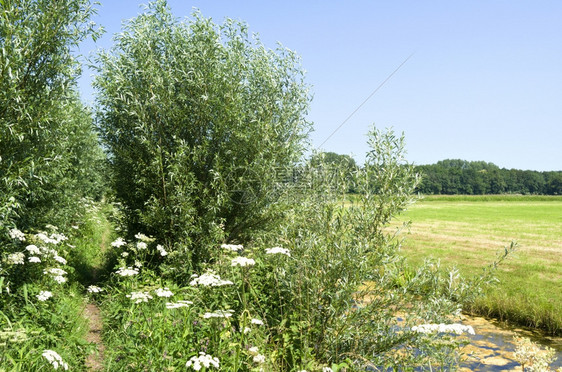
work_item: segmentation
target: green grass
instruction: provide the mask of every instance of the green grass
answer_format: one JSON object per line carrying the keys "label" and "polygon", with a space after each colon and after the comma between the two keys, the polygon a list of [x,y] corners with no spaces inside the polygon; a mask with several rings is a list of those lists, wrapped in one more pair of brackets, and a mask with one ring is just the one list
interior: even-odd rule
{"label": "green grass", "polygon": [[497,287],[490,290],[486,298],[479,301],[471,308],[477,312],[526,325],[543,328],[552,333],[562,334],[562,197],[502,195],[498,196],[450,196],[428,197],[413,206],[401,217],[412,220],[412,227],[403,247],[403,253],[410,265],[418,265],[427,257],[439,258],[444,265],[455,265],[466,275],[478,274],[483,266],[493,261],[497,252],[515,240],[518,244],[518,251],[498,269],[497,276],[500,281]]}

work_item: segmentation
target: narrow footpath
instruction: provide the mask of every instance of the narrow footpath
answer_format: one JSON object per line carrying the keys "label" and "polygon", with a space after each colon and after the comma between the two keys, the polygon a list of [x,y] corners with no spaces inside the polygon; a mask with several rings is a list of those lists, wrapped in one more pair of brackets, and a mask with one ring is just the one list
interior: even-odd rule
{"label": "narrow footpath", "polygon": [[104,350],[105,348],[102,342],[101,336],[102,326],[103,325],[99,307],[92,303],[86,304],[83,315],[89,322],[89,330],[86,339],[87,342],[96,344],[96,352],[88,355],[85,365],[88,371],[101,371],[103,368]]}

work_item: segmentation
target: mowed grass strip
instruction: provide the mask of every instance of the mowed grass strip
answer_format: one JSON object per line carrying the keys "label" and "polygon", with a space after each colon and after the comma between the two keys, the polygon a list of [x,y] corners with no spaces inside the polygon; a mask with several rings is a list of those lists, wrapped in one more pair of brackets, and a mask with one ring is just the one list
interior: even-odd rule
{"label": "mowed grass strip", "polygon": [[410,265],[418,265],[426,258],[440,259],[444,266],[457,266],[465,276],[481,273],[483,266],[493,262],[497,252],[515,240],[518,244],[518,251],[499,267],[497,274],[500,283],[488,292],[486,297],[474,304],[472,311],[525,325],[542,328],[553,334],[562,334],[562,197],[504,196],[451,196],[428,197],[412,206],[401,219],[410,219],[412,223],[411,230],[404,243],[403,254]]}

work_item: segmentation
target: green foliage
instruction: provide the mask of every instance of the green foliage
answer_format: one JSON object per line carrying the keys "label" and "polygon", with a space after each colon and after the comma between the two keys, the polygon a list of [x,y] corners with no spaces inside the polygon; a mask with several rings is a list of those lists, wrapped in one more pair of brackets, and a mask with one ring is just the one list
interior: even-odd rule
{"label": "green foliage", "polygon": [[268,50],[255,38],[249,38],[246,25],[229,19],[220,27],[196,12],[188,22],[179,22],[173,18],[164,1],[149,3],[147,12],[127,23],[116,39],[116,45],[111,52],[99,54],[99,74],[95,84],[99,93],[97,100],[100,106],[98,119],[106,146],[110,152],[116,195],[124,209],[128,230],[132,233],[140,230],[153,235],[168,247],[182,252],[176,266],[184,268],[209,260],[208,246],[217,240],[244,241],[254,231],[269,225],[277,215],[273,197],[270,192],[273,188],[277,168],[290,166],[299,159],[305,137],[310,128],[303,118],[309,101],[308,88],[304,83],[296,54],[287,49]]}
{"label": "green foliage", "polygon": [[74,91],[75,84],[80,68],[72,52],[83,39],[98,34],[87,21],[94,12],[87,0],[67,0],[54,2],[43,0],[8,1],[3,1],[0,10],[0,226],[17,226],[24,229],[40,227],[47,223],[65,224],[69,222],[79,198],[86,195],[99,196],[101,192],[100,177],[96,173],[103,165],[103,156],[93,132],[92,121],[87,111],[83,108]]}
{"label": "green foliage", "polygon": [[416,168],[424,176],[420,185],[418,191],[425,194],[446,194],[450,195],[457,194],[471,195],[494,194],[529,194],[562,195],[561,184],[562,172],[539,172],[530,170],[502,169],[493,164],[480,161],[469,161],[454,159],[447,159],[431,165],[421,165]]}

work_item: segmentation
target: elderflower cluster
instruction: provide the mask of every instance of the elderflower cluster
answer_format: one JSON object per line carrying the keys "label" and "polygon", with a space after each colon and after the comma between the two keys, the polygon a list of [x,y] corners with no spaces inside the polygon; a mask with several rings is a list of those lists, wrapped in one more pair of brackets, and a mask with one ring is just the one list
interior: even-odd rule
{"label": "elderflower cluster", "polygon": [[55,370],[59,368],[59,366],[65,370],[68,370],[68,364],[64,362],[61,356],[56,352],[52,350],[44,350],[42,354],[43,357],[52,365]]}
{"label": "elderflower cluster", "polygon": [[137,304],[143,302],[148,302],[149,299],[152,299],[152,296],[147,292],[133,292],[129,295],[126,295],[126,297],[130,298],[132,302],[133,300],[135,304]]}
{"label": "elderflower cluster", "polygon": [[37,255],[41,255],[42,253],[40,249],[35,245],[29,245],[25,248],[29,253],[30,254]]}
{"label": "elderflower cluster", "polygon": [[237,252],[243,249],[243,245],[227,244],[223,244],[222,243],[221,248],[228,251]]}
{"label": "elderflower cluster", "polygon": [[283,254],[290,257],[291,255],[289,250],[285,248],[279,247],[275,247],[271,248],[267,248],[265,251],[266,254]]}
{"label": "elderflower cluster", "polygon": [[473,327],[460,324],[425,324],[421,325],[412,327],[412,330],[419,333],[431,334],[432,333],[448,333],[461,334],[465,332],[474,335],[475,333]]}
{"label": "elderflower cluster", "polygon": [[232,259],[231,264],[231,266],[240,266],[242,267],[251,266],[255,265],[255,260],[253,259],[240,256],[239,256]]}
{"label": "elderflower cluster", "polygon": [[193,278],[194,278],[190,283],[191,286],[195,286],[200,285],[208,287],[213,287],[227,285],[232,285],[233,282],[226,280],[221,279],[220,276],[211,271],[208,271],[200,276],[194,275]]}
{"label": "elderflower cluster", "polygon": [[200,355],[191,357],[189,361],[186,363],[186,367],[191,367],[197,371],[201,370],[202,366],[208,368],[212,366],[218,369],[219,367],[219,359],[200,351]]}

